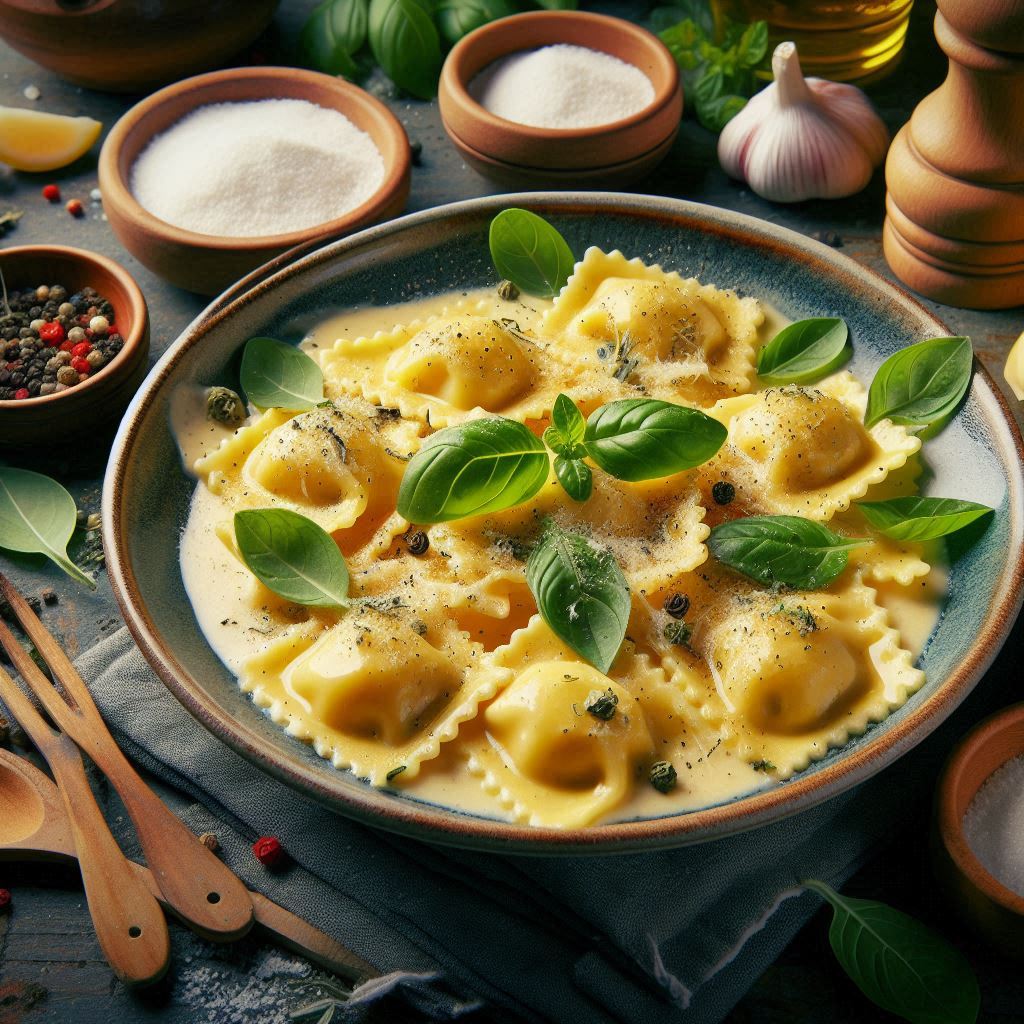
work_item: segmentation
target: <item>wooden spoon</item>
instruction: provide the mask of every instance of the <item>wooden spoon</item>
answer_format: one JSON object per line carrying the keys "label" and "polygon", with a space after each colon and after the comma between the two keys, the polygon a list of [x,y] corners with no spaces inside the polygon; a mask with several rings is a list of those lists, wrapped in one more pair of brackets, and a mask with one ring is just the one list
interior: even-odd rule
{"label": "wooden spoon", "polygon": [[[0,749],[0,860],[48,861],[75,858],[76,852],[66,812],[58,789],[47,776],[28,761],[4,749]],[[352,983],[379,976],[379,971],[326,934],[294,914],[258,893],[252,892],[255,922],[284,946]],[[134,874],[145,883],[152,894],[169,910],[150,871],[141,865],[129,862]]]}

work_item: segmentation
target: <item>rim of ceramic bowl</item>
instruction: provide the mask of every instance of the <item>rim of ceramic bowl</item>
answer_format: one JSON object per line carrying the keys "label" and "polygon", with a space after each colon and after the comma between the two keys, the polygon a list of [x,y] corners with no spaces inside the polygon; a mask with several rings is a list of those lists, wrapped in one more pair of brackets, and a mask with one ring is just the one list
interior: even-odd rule
{"label": "rim of ceramic bowl", "polygon": [[[592,12],[541,10],[512,15],[483,25],[459,40],[449,53],[442,69],[442,80],[452,94],[452,99],[470,113],[476,122],[504,132],[513,131],[522,137],[539,142],[600,138],[617,134],[648,121],[657,113],[675,102],[678,93],[682,105],[678,66],[665,45],[650,31],[636,24],[611,16]],[[496,34],[510,33],[510,28],[530,24],[550,25],[555,27],[575,24],[608,27],[631,36],[647,49],[665,77],[651,102],[635,113],[612,122],[580,128],[551,128],[527,125],[500,117],[483,107],[469,92],[468,83],[483,67],[466,70],[482,40]],[[498,55],[495,59],[501,59],[519,50],[511,49]]]}
{"label": "rim of ceramic bowl", "polygon": [[[983,864],[968,842],[963,823],[960,794],[970,762],[1004,729],[1024,728],[1024,703],[1017,703],[988,717],[968,732],[957,745],[944,768],[938,792],[938,817],[941,840],[958,871],[990,900],[1009,911],[1024,917],[1024,897],[1000,882]],[[966,802],[968,806],[990,777],[990,772],[973,790]],[[1024,756],[1024,740],[1020,750],[995,767],[995,772],[1015,756]]]}
{"label": "rim of ceramic bowl", "polygon": [[128,335],[122,335],[124,343],[120,352],[102,369],[67,391],[16,400],[0,400],[0,411],[38,409],[61,400],[73,392],[76,398],[88,393],[89,388],[101,387],[109,383],[113,375],[124,368],[132,359],[148,331],[148,308],[142,291],[130,273],[113,259],[91,251],[63,245],[26,245],[0,249],[0,259],[50,255],[76,261],[86,266],[96,266],[118,280],[128,297],[132,327]]}
{"label": "rim of ceramic bowl", "polygon": [[[993,660],[1009,632],[1024,597],[1023,559],[1024,481],[1019,474],[1007,481],[1013,540],[985,621],[969,649],[938,690],[872,740],[814,772],[722,804],[668,816],[569,829],[538,827],[480,817],[438,805],[395,799],[338,771],[338,781],[268,747],[245,723],[226,714],[199,686],[160,635],[141,594],[129,555],[128,524],[121,512],[121,497],[137,437],[161,387],[207,332],[290,277],[332,261],[352,250],[398,237],[406,230],[449,219],[475,218],[515,204],[551,214],[600,216],[605,211],[653,220],[724,238],[808,264],[816,264],[849,287],[910,308],[940,335],[949,329],[907,292],[845,256],[794,231],[749,216],[683,200],[610,192],[585,193],[529,192],[472,199],[409,215],[329,244],[295,262],[280,259],[254,272],[201,313],[161,358],[130,405],[113,444],[103,489],[103,536],[110,579],[125,620],[147,661],[183,706],[214,735],[277,778],[334,811],[374,826],[441,844],[526,854],[614,853],[684,846],[746,831],[809,808],[864,781],[920,742],[955,710]],[[981,364],[976,362],[972,392],[991,420],[1001,423],[1019,460],[1024,461],[1024,442],[1008,405]]]}
{"label": "rim of ceramic bowl", "polygon": [[[409,138],[395,115],[379,100],[354,84],[323,73],[297,68],[258,66],[208,72],[173,83],[153,93],[128,110],[114,125],[103,144],[99,160],[99,173],[105,204],[115,206],[124,218],[170,243],[214,252],[244,252],[273,249],[289,249],[313,241],[342,235],[352,227],[373,218],[385,208],[401,188],[410,166]],[[197,99],[189,112],[211,103],[231,101],[217,98],[218,87],[226,83],[244,81],[274,83],[282,80],[306,83],[341,97],[351,107],[352,103],[362,105],[386,132],[399,157],[385,166],[384,178],[376,191],[361,204],[338,217],[300,230],[271,235],[235,236],[202,234],[175,225],[156,216],[141,205],[131,192],[121,160],[123,146],[129,135],[146,127],[146,121],[169,102],[183,94],[194,94]],[[323,108],[345,113],[345,102]],[[154,130],[147,134],[140,154],[158,132]],[[286,98],[269,91],[264,99]]]}

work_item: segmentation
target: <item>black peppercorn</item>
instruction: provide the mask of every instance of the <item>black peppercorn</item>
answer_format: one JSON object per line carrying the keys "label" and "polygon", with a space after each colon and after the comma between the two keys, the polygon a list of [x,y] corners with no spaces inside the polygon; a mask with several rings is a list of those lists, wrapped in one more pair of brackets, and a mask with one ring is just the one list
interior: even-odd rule
{"label": "black peppercorn", "polygon": [[735,499],[735,486],[726,481],[717,481],[712,488],[712,496],[715,502],[720,505],[728,505]]}
{"label": "black peppercorn", "polygon": [[426,553],[429,548],[430,543],[427,534],[423,531],[416,531],[406,536],[407,543],[410,553],[415,556],[420,556]]}
{"label": "black peppercorn", "polygon": [[509,280],[505,279],[500,282],[497,289],[499,297],[505,301],[514,301],[520,296],[520,290],[516,284]]}
{"label": "black peppercorn", "polygon": [[690,600],[686,595],[676,592],[665,601],[663,607],[665,612],[675,619],[682,619],[688,612],[690,605]]}

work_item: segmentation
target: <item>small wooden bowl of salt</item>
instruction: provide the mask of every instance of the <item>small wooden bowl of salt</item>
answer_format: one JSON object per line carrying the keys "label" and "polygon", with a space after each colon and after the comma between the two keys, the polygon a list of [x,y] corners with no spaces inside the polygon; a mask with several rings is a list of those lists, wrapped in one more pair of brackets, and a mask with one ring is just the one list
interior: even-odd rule
{"label": "small wooden bowl of salt", "polygon": [[485,25],[460,40],[446,58],[439,83],[439,107],[446,132],[469,164],[486,176],[507,185],[551,185],[569,188],[627,184],[643,177],[667,154],[677,134],[684,105],[677,64],[663,43],[646,29],[621,19],[580,11],[537,11],[503,18]]}
{"label": "small wooden bowl of salt", "polygon": [[329,75],[292,68],[252,67],[226,70],[192,77],[154,93],[129,110],[110,131],[99,158],[99,181],[107,217],[120,242],[149,269],[179,287],[203,294],[215,294],[269,260],[291,250],[304,251],[400,213],[408,197],[411,163],[408,139],[400,123],[382,103],[358,87]]}
{"label": "small wooden bowl of salt", "polygon": [[936,870],[961,915],[997,949],[1013,958],[1024,959],[1024,703],[1007,708],[981,723],[958,744],[944,770],[938,790],[935,855]]}

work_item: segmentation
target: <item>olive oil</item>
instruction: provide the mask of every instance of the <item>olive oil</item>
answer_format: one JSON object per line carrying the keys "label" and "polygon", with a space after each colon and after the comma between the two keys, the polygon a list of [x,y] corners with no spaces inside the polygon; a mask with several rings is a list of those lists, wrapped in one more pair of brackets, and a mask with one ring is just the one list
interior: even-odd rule
{"label": "olive oil", "polygon": [[904,44],[913,0],[713,0],[718,13],[735,21],[746,22],[763,19],[768,22],[771,48],[783,41],[790,40],[796,43],[804,73],[839,81],[852,81],[879,77],[892,67]]}

